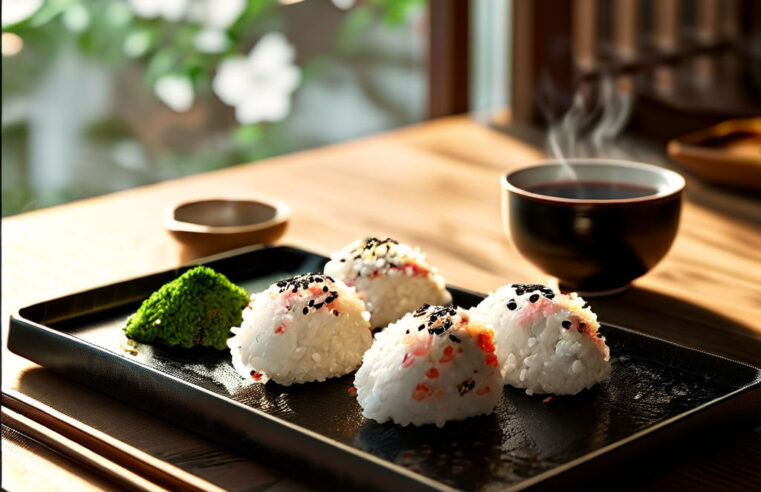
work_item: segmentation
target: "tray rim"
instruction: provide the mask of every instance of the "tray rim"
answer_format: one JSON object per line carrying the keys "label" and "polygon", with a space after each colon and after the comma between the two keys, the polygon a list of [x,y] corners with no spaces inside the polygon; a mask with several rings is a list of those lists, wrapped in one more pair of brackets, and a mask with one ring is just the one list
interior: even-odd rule
{"label": "tray rim", "polygon": [[[11,347],[12,333],[19,330],[40,331],[50,337],[57,338],[62,337],[101,357],[114,358],[138,371],[146,370],[159,378],[167,379],[167,384],[179,384],[187,389],[200,392],[204,397],[226,404],[232,403],[234,407],[253,414],[276,426],[280,426],[348,454],[400,475],[418,485],[434,490],[457,490],[448,485],[399,465],[311,430],[236,401],[229,397],[218,394],[142,363],[128,358],[67,332],[50,327],[24,317],[20,312],[37,306],[89,293],[96,290],[129,283],[155,275],[166,274],[196,265],[229,258],[265,249],[288,249],[322,258],[326,256],[299,247],[288,245],[255,245],[197,259],[169,269],[153,272],[82,290],[19,308],[10,315],[7,347],[11,352],[26,358],[25,354],[17,352]],[[623,447],[651,436],[657,432],[684,422],[744,393],[761,392],[761,367],[702,350],[666,340],[612,323],[601,322],[602,325],[659,343],[668,345],[748,368],[756,374],[752,382],[679,414],[651,425],[621,439],[509,486],[508,490],[525,490]],[[134,301],[126,299],[119,303],[80,312],[67,320],[95,313]],[[154,415],[157,415],[140,406],[111,395],[95,388],[99,392]],[[487,294],[448,285],[452,289],[481,297]],[[178,426],[213,440],[214,439],[186,427],[176,421],[160,416]],[[268,443],[261,443],[272,449],[276,447]],[[216,442],[223,447],[229,447],[224,443]],[[75,379],[78,383],[88,385]]]}

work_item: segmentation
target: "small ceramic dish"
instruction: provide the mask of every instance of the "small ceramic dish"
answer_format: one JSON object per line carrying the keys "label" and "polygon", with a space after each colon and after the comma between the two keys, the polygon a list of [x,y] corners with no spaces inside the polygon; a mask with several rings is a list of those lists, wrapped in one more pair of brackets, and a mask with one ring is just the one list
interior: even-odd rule
{"label": "small ceramic dish", "polygon": [[761,117],[726,121],[714,126],[670,141],[668,145],[669,156],[702,179],[721,185],[753,191],[761,191]]}
{"label": "small ceramic dish", "polygon": [[204,256],[219,252],[255,244],[272,243],[284,234],[290,215],[290,210],[284,203],[250,199],[202,199],[191,201],[185,201],[167,205],[164,211],[164,226],[172,236],[192,251],[195,256]]}

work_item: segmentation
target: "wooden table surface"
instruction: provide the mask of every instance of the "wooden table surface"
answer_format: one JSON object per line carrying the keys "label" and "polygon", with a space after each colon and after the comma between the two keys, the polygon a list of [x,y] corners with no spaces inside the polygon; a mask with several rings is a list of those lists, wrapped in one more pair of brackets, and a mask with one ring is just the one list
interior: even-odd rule
{"label": "wooden table surface", "polygon": [[[387,235],[421,247],[450,284],[484,292],[511,281],[547,281],[547,277],[521,258],[501,230],[499,178],[502,173],[543,156],[539,150],[463,116],[436,120],[377,136],[149,186],[2,219],[2,318],[24,305],[92,287],[175,267],[193,258],[162,229],[161,214],[165,204],[181,199],[222,196],[261,197],[285,201],[293,208],[289,229],[280,242],[327,254],[354,239],[370,235]],[[761,366],[761,198],[717,190],[689,178],[680,232],[669,255],[625,294],[592,301],[602,320]],[[288,490],[303,487],[280,472],[246,459],[136,409],[63,378],[7,351],[7,321],[3,321],[2,382],[100,430],[230,490]],[[664,469],[633,481],[633,488],[657,490],[731,488],[745,490],[761,485],[761,434],[758,430],[727,438],[727,442],[684,459],[675,458]],[[3,489],[14,490],[111,488],[109,484],[3,426]]]}

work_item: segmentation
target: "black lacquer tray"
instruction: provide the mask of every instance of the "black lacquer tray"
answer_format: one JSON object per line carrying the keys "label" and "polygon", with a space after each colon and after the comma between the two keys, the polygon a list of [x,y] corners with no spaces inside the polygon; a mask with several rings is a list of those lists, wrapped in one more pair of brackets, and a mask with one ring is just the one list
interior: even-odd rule
{"label": "black lacquer tray", "polygon": [[[9,349],[51,369],[246,454],[282,468],[320,486],[344,485],[378,489],[445,489],[490,490],[531,487],[550,488],[596,474],[625,459],[644,455],[689,436],[730,423],[757,423],[761,412],[761,370],[604,323],[602,329],[612,353],[612,374],[606,382],[572,397],[557,397],[547,402],[543,396],[527,396],[523,391],[507,387],[495,415],[448,423],[442,430],[432,426],[404,428],[390,423],[380,424],[365,419],[351,391],[353,375],[325,382],[283,387],[272,383],[262,386],[239,377],[232,368],[229,353],[206,349],[176,349],[140,344],[136,356],[122,350],[124,321],[153,290],[185,271],[180,269],[114,284],[26,307],[10,318]],[[274,281],[300,272],[321,271],[326,258],[294,248],[275,246],[236,254],[206,263],[251,292],[261,290]],[[456,304],[467,308],[477,303],[483,296],[450,287]]]}

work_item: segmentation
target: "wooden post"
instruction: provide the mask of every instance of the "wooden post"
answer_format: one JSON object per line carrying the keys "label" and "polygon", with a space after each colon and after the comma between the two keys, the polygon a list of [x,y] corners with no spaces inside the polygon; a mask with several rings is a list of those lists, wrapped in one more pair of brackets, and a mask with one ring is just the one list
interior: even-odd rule
{"label": "wooden post", "polygon": [[469,31],[470,17],[468,0],[436,0],[428,2],[429,22],[429,84],[429,104],[428,113],[431,118],[466,112],[469,110],[469,52],[470,46]]}

